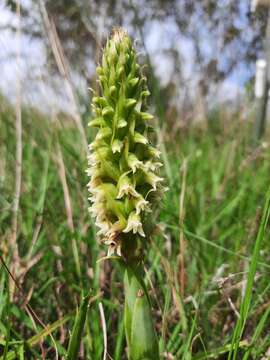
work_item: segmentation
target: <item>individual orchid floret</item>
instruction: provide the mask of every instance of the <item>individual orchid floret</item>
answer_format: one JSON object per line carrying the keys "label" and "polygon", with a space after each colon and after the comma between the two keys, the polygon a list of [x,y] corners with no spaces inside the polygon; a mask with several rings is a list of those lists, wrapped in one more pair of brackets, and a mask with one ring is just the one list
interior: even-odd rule
{"label": "individual orchid floret", "polygon": [[120,199],[127,195],[131,197],[139,197],[139,193],[135,190],[135,186],[132,183],[130,178],[125,174],[123,174],[119,180],[118,185],[119,193],[118,191],[117,199]]}
{"label": "individual orchid floret", "polygon": [[140,217],[136,212],[132,212],[129,216],[128,218],[128,222],[126,227],[123,231],[124,233],[133,232],[133,234],[137,234],[137,233],[143,237],[145,237],[145,233],[144,233]]}
{"label": "individual orchid floret", "polygon": [[150,204],[149,201],[147,201],[140,195],[138,198],[134,199],[134,201],[136,213],[138,215],[142,212],[151,212],[151,210],[149,204]]}
{"label": "individual orchid floret", "polygon": [[137,170],[143,167],[143,162],[139,160],[138,159],[135,154],[129,154],[128,157],[128,164],[130,168],[131,168],[133,173],[136,173]]}
{"label": "individual orchid floret", "polygon": [[151,185],[151,187],[155,190],[157,190],[157,185],[164,180],[164,179],[158,176],[151,172],[148,172],[146,175],[146,182]]}

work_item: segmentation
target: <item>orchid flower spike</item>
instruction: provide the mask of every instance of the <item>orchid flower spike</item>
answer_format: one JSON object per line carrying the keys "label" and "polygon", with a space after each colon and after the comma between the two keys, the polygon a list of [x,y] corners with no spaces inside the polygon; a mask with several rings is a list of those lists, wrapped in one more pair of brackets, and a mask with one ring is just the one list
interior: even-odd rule
{"label": "orchid flower spike", "polygon": [[104,49],[101,65],[97,67],[98,81],[100,85],[101,95],[95,95],[92,99],[92,105],[94,116],[89,125],[98,129],[95,139],[89,146],[90,154],[88,161],[89,167],[87,171],[90,178],[88,185],[91,203],[90,211],[96,220],[96,224],[99,228],[98,234],[105,243],[109,245],[108,255],[115,253],[127,257],[126,243],[131,242],[145,241],[146,216],[151,210],[156,200],[163,193],[162,179],[158,174],[161,163],[158,159],[161,153],[150,144],[148,123],[154,117],[146,111],[146,99],[149,94],[146,85],[146,81],[137,62],[136,53],[129,37],[125,31],[119,28],[114,30]]}

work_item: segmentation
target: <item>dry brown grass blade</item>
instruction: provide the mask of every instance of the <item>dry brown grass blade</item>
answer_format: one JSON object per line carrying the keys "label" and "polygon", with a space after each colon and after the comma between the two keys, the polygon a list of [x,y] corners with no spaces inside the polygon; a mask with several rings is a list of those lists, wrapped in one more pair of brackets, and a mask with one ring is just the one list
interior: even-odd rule
{"label": "dry brown grass blade", "polygon": [[108,353],[107,350],[107,330],[105,316],[103,306],[101,302],[99,302],[99,309],[101,320],[103,335],[104,343],[104,347],[103,360],[106,360],[107,358]]}
{"label": "dry brown grass blade", "polygon": [[68,62],[66,58],[62,47],[56,30],[55,25],[52,19],[50,19],[43,0],[39,0],[40,5],[41,13],[45,28],[49,41],[52,50],[59,72],[63,78],[67,93],[70,99],[72,107],[72,112],[73,118],[78,129],[82,137],[84,147],[87,154],[89,153],[87,140],[80,114],[78,108],[78,102],[75,94],[73,88],[69,70]]}
{"label": "dry brown grass blade", "polygon": [[[74,225],[73,218],[72,205],[71,198],[69,190],[66,176],[66,172],[62,153],[58,140],[56,146],[57,148],[57,154],[55,158],[55,160],[58,166],[57,167],[59,176],[62,186],[63,189],[65,206],[67,218],[67,224],[71,234],[74,234]],[[79,254],[77,244],[75,239],[73,235],[71,241],[72,242],[72,246],[73,254],[77,272],[77,274],[81,279],[81,274],[79,258]]]}
{"label": "dry brown grass blade", "polygon": [[58,172],[62,186],[63,189],[65,206],[67,218],[67,222],[69,230],[73,233],[74,231],[74,227],[73,216],[71,199],[67,182],[66,176],[66,172],[62,153],[58,140],[56,146],[57,151],[57,155],[56,159],[55,159],[58,165]]}
{"label": "dry brown grass blade", "polygon": [[[17,242],[18,224],[18,215],[20,199],[21,191],[22,167],[22,127],[21,104],[21,85],[20,72],[21,50],[21,15],[20,0],[17,0],[16,3],[17,29],[16,33],[17,43],[16,63],[17,67],[16,100],[16,120],[15,124],[16,134],[16,152],[15,175],[15,185],[13,206],[12,211],[13,213],[11,227],[11,234],[9,240],[9,249],[11,253],[11,266],[12,272],[18,271],[20,262]],[[12,280],[9,285],[11,300],[13,297],[15,288]]]}
{"label": "dry brown grass blade", "polygon": [[180,168],[182,175],[182,180],[181,191],[179,201],[179,225],[180,229],[179,234],[179,244],[180,248],[179,259],[179,279],[181,295],[184,296],[186,276],[185,267],[185,262],[184,258],[185,250],[185,238],[183,229],[184,217],[185,217],[184,204],[186,187],[187,167],[187,159],[184,159],[181,169]]}

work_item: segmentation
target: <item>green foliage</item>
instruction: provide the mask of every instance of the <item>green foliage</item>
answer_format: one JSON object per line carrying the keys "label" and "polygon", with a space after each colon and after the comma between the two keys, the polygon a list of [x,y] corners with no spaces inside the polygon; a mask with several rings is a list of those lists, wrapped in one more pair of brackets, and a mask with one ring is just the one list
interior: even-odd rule
{"label": "green foliage", "polygon": [[79,348],[83,334],[84,327],[86,318],[87,316],[87,312],[89,304],[90,295],[88,295],[83,298],[77,315],[75,321],[68,347],[67,354],[67,360],[76,360],[78,357],[79,352]]}
{"label": "green foliage", "polygon": [[262,242],[265,236],[266,228],[269,220],[270,212],[270,188],[266,196],[266,200],[264,208],[263,214],[258,233],[256,239],[253,252],[248,274],[247,283],[244,296],[241,304],[240,311],[240,315],[236,324],[233,336],[232,347],[229,354],[228,360],[232,359],[236,360],[240,341],[242,337],[244,331],[248,316],[252,298],[252,292],[254,284],[257,266],[258,264],[259,254],[261,247]]}
{"label": "green foliage", "polygon": [[[161,223],[160,230],[156,232],[147,251],[144,281],[153,302],[153,317],[159,339],[160,356],[177,359],[226,359],[232,347],[233,333],[237,323],[237,314],[240,310],[253,252],[261,217],[260,208],[264,205],[269,184],[270,158],[267,133],[265,144],[254,150],[249,147],[249,124],[235,117],[217,127],[203,130],[193,126],[178,133],[164,133],[172,177],[172,184],[159,209],[152,213],[153,221]],[[70,337],[76,316],[76,308],[81,298],[81,291],[101,295],[105,314],[109,355],[116,360],[127,359],[124,331],[122,276],[117,264],[106,261],[96,263],[98,259],[106,255],[106,250],[96,242],[95,229],[89,219],[86,184],[88,180],[84,170],[87,166],[81,139],[68,116],[59,117],[59,122],[52,122],[49,118],[30,108],[24,108],[23,113],[23,170],[19,217],[18,240],[21,261],[20,268],[24,271],[29,266],[25,276],[20,276],[25,297],[16,292],[14,299],[10,304],[8,294],[11,279],[0,264],[0,358],[7,350],[7,358],[42,359],[42,350],[46,359],[56,359],[56,348],[60,357],[66,356]],[[252,286],[252,296],[247,313],[245,325],[237,355],[239,359],[254,360],[265,357],[270,346],[269,327],[269,301],[270,297],[269,274],[269,224],[261,241],[255,276]],[[14,108],[2,98],[0,104],[0,251],[5,260],[9,263],[7,240],[10,233],[14,191],[15,155]],[[79,359],[101,360],[104,342],[97,303],[93,302],[87,313],[84,331],[81,339]],[[63,156],[74,224],[74,234],[69,230],[63,188],[59,174],[57,140]],[[184,233],[184,293],[180,289],[180,247],[179,243],[180,231]],[[42,321],[47,327],[47,331],[29,317],[24,306],[26,299]],[[79,277],[71,244],[73,237],[77,244],[81,276]],[[179,226],[179,200],[184,192],[184,226]],[[183,184],[184,172],[180,169],[185,158],[187,163],[185,190]]]}

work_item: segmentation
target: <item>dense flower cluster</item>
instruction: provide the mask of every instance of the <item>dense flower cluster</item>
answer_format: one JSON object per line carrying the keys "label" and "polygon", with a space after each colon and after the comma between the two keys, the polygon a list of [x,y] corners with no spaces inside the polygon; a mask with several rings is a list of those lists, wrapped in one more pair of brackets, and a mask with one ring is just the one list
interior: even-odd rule
{"label": "dense flower cluster", "polygon": [[126,237],[145,238],[144,221],[146,213],[151,211],[151,206],[157,195],[161,193],[162,187],[161,183],[163,179],[157,175],[159,169],[162,165],[159,160],[160,152],[149,143],[149,129],[148,122],[152,119],[152,115],[144,111],[145,99],[149,94],[145,83],[147,79],[141,74],[140,67],[136,61],[136,54],[129,37],[122,29],[116,29],[107,43],[103,53],[102,64],[97,69],[102,96],[93,96],[92,103],[95,118],[88,124],[93,127],[97,127],[98,131],[94,141],[89,146],[90,150],[88,174],[90,178],[89,187],[91,205],[90,211],[96,220],[96,224],[99,228],[98,234],[109,247],[109,255],[115,251],[121,256],[121,247]]}

